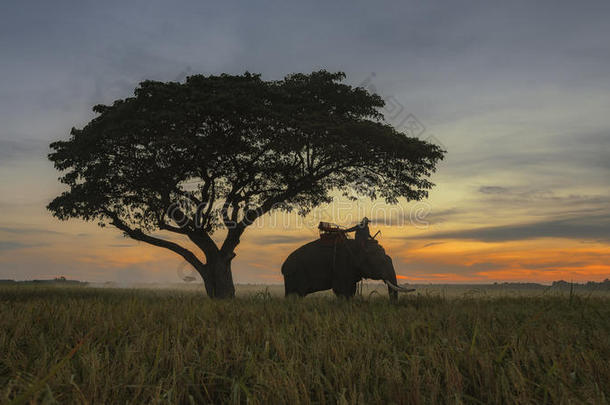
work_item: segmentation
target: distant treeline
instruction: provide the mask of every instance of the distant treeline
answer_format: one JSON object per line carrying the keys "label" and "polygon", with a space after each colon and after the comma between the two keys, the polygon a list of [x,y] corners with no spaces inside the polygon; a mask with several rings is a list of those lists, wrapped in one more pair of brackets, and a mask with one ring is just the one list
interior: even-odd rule
{"label": "distant treeline", "polygon": [[564,280],[554,281],[550,286],[537,283],[504,282],[500,283],[497,282],[490,285],[478,285],[479,288],[485,286],[493,288],[512,289],[544,289],[548,288],[555,289],[570,289],[605,290],[610,290],[610,279],[605,279],[604,281],[598,282],[590,281],[582,283],[565,282]]}
{"label": "distant treeline", "polygon": [[57,277],[53,279],[49,279],[39,280],[41,279],[19,281],[8,279],[0,279],[0,284],[55,284],[78,285],[85,285],[89,283],[77,280],[69,280],[62,276],[61,277]]}
{"label": "distant treeline", "polygon": [[596,289],[610,290],[610,279],[606,279],[601,282],[595,282],[591,281],[584,283],[577,283],[567,282],[563,280],[553,282],[552,287],[565,289],[576,288]]}

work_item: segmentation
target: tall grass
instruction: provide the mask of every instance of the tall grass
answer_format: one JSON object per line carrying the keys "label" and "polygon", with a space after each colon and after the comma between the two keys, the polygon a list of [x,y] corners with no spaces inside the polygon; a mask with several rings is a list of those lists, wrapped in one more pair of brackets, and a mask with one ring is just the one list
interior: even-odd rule
{"label": "tall grass", "polygon": [[332,298],[282,299],[263,293],[228,301],[211,301],[197,291],[135,290],[14,286],[0,288],[0,402],[73,403],[335,403],[492,403],[515,404],[572,403],[608,403],[610,396],[610,299],[603,297],[564,296],[448,298],[438,295],[404,297],[394,305],[386,297],[346,301]]}

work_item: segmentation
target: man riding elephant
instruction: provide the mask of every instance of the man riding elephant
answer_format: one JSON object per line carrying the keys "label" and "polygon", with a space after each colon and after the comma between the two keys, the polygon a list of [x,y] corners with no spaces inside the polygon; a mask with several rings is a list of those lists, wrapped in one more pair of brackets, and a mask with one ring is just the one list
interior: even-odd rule
{"label": "man riding elephant", "polygon": [[372,238],[370,234],[370,230],[368,224],[369,226],[370,220],[365,216],[360,223],[350,228],[344,230],[345,233],[351,232],[355,232],[355,239],[358,246],[363,253],[366,249],[367,243]]}

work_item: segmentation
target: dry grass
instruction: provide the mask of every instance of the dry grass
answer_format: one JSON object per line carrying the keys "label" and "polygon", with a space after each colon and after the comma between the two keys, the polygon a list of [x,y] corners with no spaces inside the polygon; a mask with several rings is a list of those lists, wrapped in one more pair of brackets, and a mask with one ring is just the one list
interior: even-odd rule
{"label": "dry grass", "polygon": [[211,301],[196,291],[112,289],[13,286],[0,288],[0,402],[75,403],[422,403],[481,403],[528,404],[557,403],[608,403],[610,392],[610,300],[607,296],[559,295],[502,296],[481,293],[449,297],[432,293],[402,298],[397,304],[388,303],[387,296],[345,301],[327,297],[287,300],[262,292],[227,301]]}

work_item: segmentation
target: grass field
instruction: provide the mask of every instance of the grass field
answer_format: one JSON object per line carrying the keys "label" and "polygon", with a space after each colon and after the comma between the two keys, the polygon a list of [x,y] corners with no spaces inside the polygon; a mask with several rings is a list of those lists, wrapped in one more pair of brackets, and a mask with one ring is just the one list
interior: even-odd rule
{"label": "grass field", "polygon": [[610,399],[610,299],[608,295],[500,292],[461,290],[457,293],[446,287],[431,288],[391,304],[386,297],[365,291],[362,297],[349,301],[322,296],[286,300],[271,293],[250,288],[232,301],[210,301],[200,291],[38,286],[0,286],[0,403],[264,403],[384,403],[466,403],[481,404],[608,403]]}

